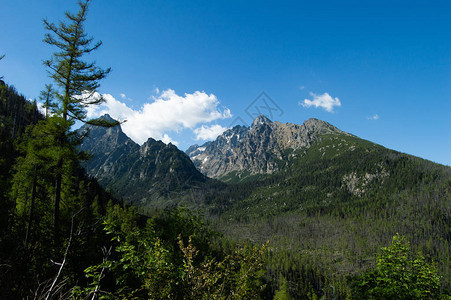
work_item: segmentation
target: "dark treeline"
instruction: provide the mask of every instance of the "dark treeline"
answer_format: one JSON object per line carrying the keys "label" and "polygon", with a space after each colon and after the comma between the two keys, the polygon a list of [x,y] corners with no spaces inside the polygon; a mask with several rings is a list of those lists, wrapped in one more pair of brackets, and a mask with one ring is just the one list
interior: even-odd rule
{"label": "dark treeline", "polygon": [[[55,175],[50,156],[44,156],[42,152],[51,152],[52,148],[45,139],[34,139],[39,130],[44,128],[44,118],[38,111],[35,103],[30,103],[12,87],[3,85],[0,92],[1,114],[1,140],[0,163],[1,169],[0,212],[1,216],[0,241],[1,268],[0,273],[2,283],[1,290],[2,298],[18,299],[28,294],[54,275],[55,264],[51,261],[59,262],[64,250],[64,241],[70,236],[71,228],[83,229],[83,238],[87,248],[93,247],[92,232],[97,221],[94,215],[105,212],[107,202],[112,199],[107,193],[102,190],[95,180],[84,177],[84,172],[76,162],[66,166],[65,186],[64,192],[67,196],[61,213],[64,215],[59,238],[54,236],[52,220],[53,216],[52,204],[53,200]],[[94,251],[87,251],[84,258],[88,261],[96,256]],[[77,271],[83,273],[82,265]]]}
{"label": "dark treeline", "polygon": [[16,158],[20,155],[15,145],[16,137],[22,134],[27,126],[36,122],[43,117],[38,111],[36,103],[31,103],[23,96],[17,93],[14,87],[7,85],[0,79],[0,198],[4,204],[0,209],[0,218],[1,226],[0,230],[5,230],[8,219],[8,210],[11,209],[4,200],[8,197],[11,185],[11,178],[13,174],[13,168]]}
{"label": "dark treeline", "polygon": [[36,102],[30,103],[23,95],[19,94],[13,86],[7,85],[0,79],[0,120],[2,127],[0,128],[2,136],[10,135],[10,138],[13,139],[24,132],[25,129],[28,125],[38,123],[36,122],[44,117],[39,113]]}

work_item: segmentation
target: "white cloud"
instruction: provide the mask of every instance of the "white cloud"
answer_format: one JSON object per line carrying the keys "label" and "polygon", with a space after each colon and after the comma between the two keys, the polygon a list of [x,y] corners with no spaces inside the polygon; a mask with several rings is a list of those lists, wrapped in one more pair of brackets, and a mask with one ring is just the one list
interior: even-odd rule
{"label": "white cloud", "polygon": [[341,103],[338,97],[333,98],[327,93],[320,95],[310,92],[310,96],[313,97],[313,100],[306,99],[302,102],[298,103],[303,106],[308,108],[312,106],[316,107],[316,108],[320,107],[324,109],[329,112],[333,112],[333,107],[336,106],[341,106]]}
{"label": "white cloud", "polygon": [[221,125],[215,124],[216,125],[207,126],[203,125],[200,127],[193,130],[193,131],[196,135],[196,140],[201,140],[199,139],[206,140],[213,140],[215,139],[226,130],[229,128],[223,127]]}
{"label": "white cloud", "polygon": [[[40,102],[37,102],[37,106],[38,110],[41,114],[45,116],[46,114],[46,108],[44,107],[44,103]],[[50,116],[55,115],[53,114],[51,109],[47,109],[47,115]],[[30,97],[30,99],[28,99],[28,101],[33,102],[34,100],[33,101]]]}
{"label": "white cloud", "polygon": [[[87,112],[87,116],[89,119],[96,118],[108,113],[114,118],[122,120],[126,119],[131,116],[136,112],[125,104],[115,99],[112,95],[108,94],[104,94],[101,96],[105,99],[105,103],[101,105],[94,105],[88,106],[86,110]],[[100,97],[99,93],[95,93],[92,97]]]}
{"label": "white cloud", "polygon": [[178,142],[173,140],[173,139],[166,134],[163,134],[162,139],[161,137],[161,141],[167,144],[171,143],[177,146],[178,146]]}
{"label": "white cloud", "polygon": [[[37,107],[39,112],[43,115],[45,115],[45,110],[46,110],[44,106],[44,103],[38,102],[37,103]],[[34,101],[30,98],[30,99],[27,100],[30,102]]]}
{"label": "white cloud", "polygon": [[123,93],[120,94],[121,99],[125,101],[125,100],[128,101],[133,101],[131,98],[127,97],[127,95]]}
{"label": "white cloud", "polygon": [[[162,92],[160,95],[152,97],[152,102],[144,104],[139,110],[135,110],[129,107],[124,103],[117,100],[110,94],[104,94],[105,103],[99,106],[95,106],[88,107],[87,112],[88,118],[95,118],[107,113],[116,119],[123,120],[127,120],[122,125],[123,130],[131,139],[140,144],[144,143],[149,137],[166,142],[178,143],[169,137],[168,132],[172,131],[179,132],[184,129],[193,129],[197,126],[220,119],[225,119],[233,116],[228,108],[219,109],[220,102],[214,94],[207,94],[204,92],[197,91],[191,94],[186,93],[182,96],[176,94],[174,90],[169,89]],[[98,97],[101,95],[97,94],[94,96]]]}
{"label": "white cloud", "polygon": [[300,86],[299,88],[300,90],[304,90],[305,88],[305,86]]}
{"label": "white cloud", "polygon": [[375,116],[367,117],[368,120],[378,120],[379,119],[379,115],[377,114],[373,115]]}

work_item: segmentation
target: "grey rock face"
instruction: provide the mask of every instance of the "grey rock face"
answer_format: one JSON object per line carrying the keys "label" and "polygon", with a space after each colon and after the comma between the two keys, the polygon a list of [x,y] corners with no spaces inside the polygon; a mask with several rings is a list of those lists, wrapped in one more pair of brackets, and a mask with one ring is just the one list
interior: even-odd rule
{"label": "grey rock face", "polygon": [[[119,162],[139,150],[139,145],[137,144],[124,134],[120,126],[117,126],[109,128],[85,125],[78,131],[83,133],[88,132],[88,136],[84,138],[83,142],[80,146],[80,150],[88,152],[92,156],[90,160],[86,161],[83,165],[85,168],[87,174],[94,177],[100,182],[106,184],[110,183],[113,179],[121,170]],[[102,117],[108,121],[114,121],[108,114]]]}
{"label": "grey rock face", "polygon": [[[86,173],[96,178],[103,187],[114,190],[115,195],[130,203],[144,204],[159,198],[163,198],[171,192],[185,189],[206,181],[206,177],[199,172],[186,154],[173,145],[164,143],[150,138],[140,147],[123,133],[120,126],[109,128],[96,127],[88,125],[81,128],[79,132],[89,131],[88,135],[80,146],[80,150],[89,152],[93,158],[84,163]],[[109,116],[103,116],[108,120]]]}
{"label": "grey rock face", "polygon": [[186,152],[199,170],[204,174],[210,177],[217,178],[224,176],[233,171],[246,171],[252,174],[270,174],[280,170],[283,166],[290,158],[287,154],[289,149],[294,150],[310,147],[313,142],[325,134],[346,134],[328,123],[317,119],[310,119],[306,121],[301,125],[287,123],[273,122],[263,115],[257,117],[249,128],[242,126],[237,126],[226,131],[214,141],[208,142],[201,146],[195,145],[191,146]]}

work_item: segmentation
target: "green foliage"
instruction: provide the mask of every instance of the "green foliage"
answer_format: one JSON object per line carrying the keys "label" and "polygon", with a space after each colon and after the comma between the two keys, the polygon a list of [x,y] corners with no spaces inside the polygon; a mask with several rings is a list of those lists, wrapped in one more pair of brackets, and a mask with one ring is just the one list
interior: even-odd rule
{"label": "green foliage", "polygon": [[110,69],[103,70],[95,65],[95,63],[89,63],[83,60],[86,55],[98,49],[102,43],[98,42],[93,45],[93,38],[88,38],[84,28],[90,1],[86,0],[79,3],[79,10],[77,14],[66,12],[66,23],[61,22],[58,26],[44,18],[45,29],[49,32],[45,35],[44,42],[58,49],[49,60],[43,62],[48,68],[50,76],[61,90],[55,92],[59,101],[58,108],[58,112],[64,120],[77,120],[85,122],[86,116],[86,106],[104,103],[104,99],[100,96],[94,96],[94,92],[99,86],[99,81],[106,77]]}
{"label": "green foliage", "polygon": [[55,91],[53,88],[52,84],[46,84],[45,86],[45,90],[41,91],[39,99],[41,100],[45,109],[45,117],[49,117],[49,109],[50,111],[51,112],[56,112],[57,106],[55,102],[54,101],[55,95]]}
{"label": "green foliage", "polygon": [[[145,225],[140,225],[140,218],[133,209],[122,209],[118,205],[110,208],[104,223],[104,227],[111,240],[114,251],[104,251],[105,255],[102,263],[90,267],[85,270],[86,275],[92,282],[86,287],[75,287],[72,293],[75,298],[81,298],[99,293],[105,299],[116,299],[121,298],[132,299],[137,298],[168,299],[258,299],[264,286],[260,280],[264,272],[262,259],[265,248],[260,249],[250,246],[237,247],[231,254],[225,254],[223,259],[206,255],[198,250],[196,243],[201,248],[207,246],[201,241],[195,242],[193,236],[203,235],[201,224],[187,224],[186,228],[192,229],[184,232],[187,236],[179,233],[177,239],[177,248],[172,244],[174,236],[171,229],[167,232],[161,232],[156,225],[169,220],[190,223],[197,223],[196,219],[189,216],[179,211],[171,214],[166,218],[166,213],[148,220]],[[172,226],[169,221],[166,225]]]}
{"label": "green foliage", "polygon": [[288,291],[288,284],[286,279],[282,276],[279,289],[276,291],[273,299],[276,300],[290,300],[291,298]]}
{"label": "green foliage", "polygon": [[[287,169],[263,179],[239,184],[231,184],[217,188],[218,192],[207,198],[218,221],[216,227],[226,235],[237,239],[270,240],[273,246],[267,267],[269,282],[277,282],[280,272],[288,280],[292,298],[307,298],[309,293],[314,293],[321,297],[332,297],[331,285],[335,288],[336,297],[349,297],[352,291],[348,278],[367,269],[379,248],[399,232],[412,241],[412,249],[423,253],[437,262],[437,269],[441,279],[440,286],[445,292],[451,288],[451,254],[449,230],[451,190],[449,186],[451,175],[451,168],[393,151],[355,137],[354,136],[325,136],[308,149],[295,153],[296,157]],[[272,285],[271,290],[277,290],[278,286]]]}
{"label": "green foliage", "polygon": [[[0,250],[0,299],[22,299],[32,294],[43,295],[47,292],[57,273],[59,267],[53,262],[60,263],[64,258],[66,262],[56,286],[56,295],[60,290],[61,295],[69,289],[67,287],[83,280],[83,269],[98,260],[97,245],[103,243],[104,237],[100,228],[96,228],[101,214],[105,212],[106,202],[112,197],[101,189],[95,180],[86,178],[78,165],[79,156],[74,146],[77,142],[76,138],[66,130],[61,118],[53,117],[42,120],[43,116],[38,113],[36,105],[17,93],[13,87],[0,86]],[[67,157],[61,171],[62,177],[61,229],[59,239],[62,243],[54,244],[55,236],[52,230],[54,185],[57,165],[56,156]],[[64,135],[65,142],[61,143],[56,137]],[[65,254],[66,247],[71,237],[69,251]],[[71,234],[71,223],[75,225]]]}
{"label": "green foliage", "polygon": [[377,262],[374,270],[370,270],[358,278],[358,280],[355,285],[356,290],[355,297],[357,299],[365,298],[368,299],[437,299],[440,293],[440,278],[434,265],[427,263],[424,257],[419,254],[414,257],[410,250],[409,244],[403,236],[397,235],[393,237],[392,244],[388,247],[383,247],[377,259]]}

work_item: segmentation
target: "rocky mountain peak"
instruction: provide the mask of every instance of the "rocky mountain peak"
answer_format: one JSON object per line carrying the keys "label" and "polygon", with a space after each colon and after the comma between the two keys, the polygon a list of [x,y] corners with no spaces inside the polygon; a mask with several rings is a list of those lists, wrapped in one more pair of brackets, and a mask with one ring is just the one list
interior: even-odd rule
{"label": "rocky mountain peak", "polygon": [[250,128],[260,126],[264,124],[271,124],[272,122],[271,120],[264,115],[259,115],[259,116],[255,118]]}
{"label": "rocky mountain peak", "polygon": [[[105,128],[86,125],[79,129],[82,133],[89,129],[89,134],[80,146],[80,150],[88,152],[94,157],[83,165],[88,175],[96,177],[100,184],[105,188],[114,188],[118,190],[116,196],[124,201],[141,205],[154,201],[168,198],[171,191],[179,191],[203,183],[207,179],[195,167],[187,155],[179,150],[172,143],[166,144],[150,137],[141,147],[134,142],[122,132],[121,126]],[[100,118],[110,121],[111,116],[105,115]]]}
{"label": "rocky mountain peak", "polygon": [[[81,134],[85,134],[88,133],[88,135],[83,141],[82,145],[80,146],[80,150],[84,151],[88,151],[92,154],[103,153],[109,153],[113,151],[117,148],[126,145],[130,145],[130,147],[137,147],[138,145],[125,135],[122,130],[120,126],[108,127],[110,128],[85,124],[77,131]],[[111,122],[116,121],[110,115],[106,114],[98,118],[106,121]]]}
{"label": "rocky mountain peak", "polygon": [[311,132],[316,132],[322,134],[327,134],[336,133],[348,135],[351,135],[347,133],[340,130],[327,122],[315,118],[311,118],[307,120],[301,125],[305,128],[305,129]]}
{"label": "rocky mountain peak", "polygon": [[186,152],[199,170],[204,174],[210,177],[218,178],[223,177],[232,171],[254,174],[269,174],[278,171],[287,163],[290,158],[286,156],[286,149],[297,150],[304,148],[307,149],[324,134],[346,134],[328,123],[314,118],[307,120],[301,125],[287,123],[273,122],[266,116],[260,115],[253,122],[250,128],[242,126],[237,126],[226,131],[214,141],[208,142],[201,146],[196,145],[189,148]]}
{"label": "rocky mountain peak", "polygon": [[[143,156],[147,155],[152,148],[158,144],[160,143],[164,144],[160,141],[156,141],[156,140],[152,138],[148,138],[148,140],[142,144],[143,145],[139,148],[139,152],[141,156]],[[161,148],[161,145],[159,145],[160,147],[158,148]]]}
{"label": "rocky mountain peak", "polygon": [[118,120],[113,119],[109,114],[105,114],[100,117],[99,118],[99,119],[104,120],[109,122],[113,122]]}
{"label": "rocky mountain peak", "polygon": [[329,127],[333,126],[324,121],[315,118],[311,118],[303,122],[303,125],[310,128],[322,128]]}

